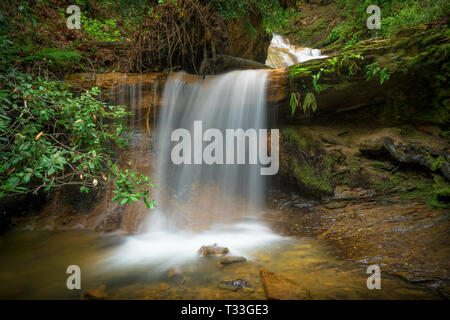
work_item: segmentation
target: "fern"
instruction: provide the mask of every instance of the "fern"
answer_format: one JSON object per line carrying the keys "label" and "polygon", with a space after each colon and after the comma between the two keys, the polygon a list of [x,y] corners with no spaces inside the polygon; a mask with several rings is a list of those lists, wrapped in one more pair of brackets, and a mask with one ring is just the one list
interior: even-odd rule
{"label": "fern", "polygon": [[323,87],[318,83],[320,79],[323,69],[321,69],[316,75],[312,75],[314,89],[315,89],[317,93],[320,93]]}
{"label": "fern", "polygon": [[305,112],[309,109],[311,109],[314,113],[317,109],[317,102],[314,93],[310,92],[308,92],[305,97],[303,104],[303,111]]}
{"label": "fern", "polygon": [[387,68],[380,69],[382,68],[380,66],[377,61],[373,63],[366,66],[366,75],[367,80],[370,80],[378,76],[380,85],[382,85],[386,80],[390,79],[390,74],[387,70]]}
{"label": "fern", "polygon": [[291,115],[293,116],[296,110],[298,105],[298,101],[297,94],[295,93],[291,93],[290,98]]}

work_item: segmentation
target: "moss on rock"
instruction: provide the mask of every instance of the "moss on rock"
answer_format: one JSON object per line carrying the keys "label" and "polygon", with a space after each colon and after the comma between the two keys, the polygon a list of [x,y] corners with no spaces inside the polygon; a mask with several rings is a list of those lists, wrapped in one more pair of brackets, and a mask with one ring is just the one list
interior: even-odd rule
{"label": "moss on rock", "polygon": [[308,194],[317,197],[332,194],[334,189],[334,184],[332,180],[332,174],[335,162],[332,156],[328,155],[318,147],[318,144],[314,142],[312,138],[305,134],[300,127],[281,127],[281,134],[280,157],[280,176],[287,178],[290,184],[296,188],[301,189],[301,194]]}

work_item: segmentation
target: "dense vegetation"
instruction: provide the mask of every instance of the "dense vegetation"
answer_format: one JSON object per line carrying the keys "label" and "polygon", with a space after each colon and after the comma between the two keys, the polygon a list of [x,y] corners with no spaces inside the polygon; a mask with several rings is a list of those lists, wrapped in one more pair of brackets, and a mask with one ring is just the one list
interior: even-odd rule
{"label": "dense vegetation", "polygon": [[[117,1],[109,0],[100,2],[88,0],[61,1],[53,0],[25,1],[4,1],[0,3],[0,159],[0,198],[17,194],[46,191],[72,184],[79,185],[81,191],[88,192],[90,188],[114,185],[117,201],[124,203],[143,199],[149,207],[154,204],[150,199],[150,178],[118,167],[114,151],[127,144],[126,119],[131,115],[123,106],[108,106],[99,97],[100,91],[96,88],[80,93],[60,81],[65,74],[80,71],[104,72],[103,63],[106,58],[102,50],[81,50],[79,44],[85,41],[119,41],[130,45],[127,54],[114,53],[112,60],[118,61],[110,71],[116,71],[115,66],[125,66],[125,71],[163,71],[181,69],[201,73],[203,64],[210,58],[215,59],[216,54],[227,53],[227,23],[243,19],[247,34],[282,32],[289,33],[304,32],[298,25],[304,17],[304,4],[312,2],[331,2],[327,1],[228,0],[147,0]],[[388,0],[340,0],[336,2],[337,24],[331,24],[321,45],[332,47],[336,50],[348,49],[363,40],[374,38],[388,38],[407,27],[436,20],[448,16],[450,6],[447,0],[410,0],[406,1]],[[315,97],[323,89],[322,79],[345,69],[349,76],[353,74],[354,61],[364,58],[356,52],[339,59],[329,59],[329,66],[314,73],[310,92],[301,98],[293,93],[290,99],[293,114],[300,103],[305,112],[317,108]],[[369,61],[362,71],[367,79],[377,78],[381,85],[389,79],[391,70],[375,61]],[[367,7],[374,4],[379,5],[382,13],[381,30],[370,30],[366,27]],[[68,15],[64,10],[73,3],[81,8],[81,30],[68,30],[65,23]],[[291,77],[304,71],[301,66],[291,67]],[[445,84],[448,62],[439,81]],[[448,107],[441,118],[448,119]]]}
{"label": "dense vegetation", "polygon": [[[173,46],[164,58],[168,60],[191,49],[191,56],[198,53],[185,41],[186,31],[192,29],[192,21],[198,25],[195,37],[209,29],[208,24],[215,22],[210,18],[227,20],[237,18],[246,19],[252,13],[262,17],[267,33],[287,22],[285,11],[277,1],[266,0],[226,1],[167,1],[163,0],[105,1],[99,2],[86,0],[65,1],[42,0],[38,1],[5,1],[0,4],[0,159],[0,199],[21,194],[46,192],[69,185],[79,186],[82,193],[94,188],[114,186],[115,200],[122,204],[142,199],[148,207],[152,207],[154,202],[150,198],[150,178],[127,169],[123,170],[117,164],[115,151],[128,144],[126,121],[131,114],[122,106],[109,106],[100,99],[100,90],[96,88],[82,92],[77,92],[67,84],[60,81],[61,76],[74,71],[98,69],[96,52],[81,52],[76,47],[83,40],[106,41],[130,41],[136,49],[128,60],[131,64],[141,60],[136,57],[146,51],[148,57],[158,56],[149,64],[161,64],[161,54],[168,44]],[[81,10],[81,30],[67,30],[65,21],[68,15],[65,11],[70,4],[77,4]],[[257,32],[247,20],[248,33]],[[162,39],[155,47],[153,34]],[[174,32],[183,26],[187,27],[184,33]]]}
{"label": "dense vegetation", "polygon": [[[347,45],[354,44],[361,40],[372,37],[383,38],[389,38],[401,30],[407,27],[422,23],[427,23],[447,15],[450,10],[450,3],[445,0],[363,0],[339,0],[338,3],[343,10],[343,14],[345,18],[344,22],[333,29],[330,34],[328,39],[330,43],[337,41],[345,41]],[[366,21],[368,17],[366,10],[371,5],[378,5],[381,10],[381,30],[371,30],[366,27]]]}
{"label": "dense vegetation", "polygon": [[69,86],[61,82],[46,80],[40,77],[33,78],[10,68],[0,74],[0,160],[0,199],[7,196],[31,192],[36,193],[41,190],[47,191],[69,185],[79,185],[82,192],[86,192],[113,179],[115,183],[115,200],[122,204],[143,199],[149,208],[153,206],[153,201],[149,200],[151,183],[150,178],[128,170],[121,170],[115,162],[113,150],[115,145],[122,146],[127,144],[127,138],[124,134],[126,117],[130,115],[123,106],[109,106],[98,99],[99,91],[96,87],[75,97],[69,90]]}

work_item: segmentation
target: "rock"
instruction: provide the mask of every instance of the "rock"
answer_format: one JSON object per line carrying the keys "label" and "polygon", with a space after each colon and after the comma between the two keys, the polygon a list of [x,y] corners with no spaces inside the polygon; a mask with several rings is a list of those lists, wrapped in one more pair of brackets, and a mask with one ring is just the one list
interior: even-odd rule
{"label": "rock", "polygon": [[221,255],[225,254],[229,252],[229,249],[225,247],[219,247],[215,242],[215,244],[207,246],[203,246],[199,249],[199,253],[204,256],[213,255]]}
{"label": "rock", "polygon": [[246,280],[242,279],[236,279],[234,280],[226,280],[220,281],[218,286],[221,288],[231,290],[236,291],[240,289],[251,289],[253,288],[250,283]]}
{"label": "rock", "polygon": [[[272,37],[264,30],[263,25],[262,17],[253,13],[249,13],[247,17],[234,18],[227,21],[229,48],[229,55],[264,63],[268,54],[268,50]],[[247,30],[249,22],[256,32],[252,36]]]}
{"label": "rock", "polygon": [[89,300],[102,300],[107,298],[108,296],[106,292],[106,287],[105,285],[101,285],[99,288],[95,289],[88,290],[83,292],[82,297],[82,299]]}
{"label": "rock", "polygon": [[286,278],[282,276],[269,271],[261,267],[260,274],[262,279],[265,292],[268,299],[287,300],[308,300],[312,299],[309,290],[302,287],[294,281]]}
{"label": "rock", "polygon": [[218,261],[219,265],[227,265],[235,263],[239,263],[247,261],[247,260],[245,257],[241,256],[224,256],[220,258],[219,259]]}
{"label": "rock", "polygon": [[181,270],[179,268],[175,267],[171,267],[168,272],[168,279],[173,278],[177,276],[181,276],[182,274]]}

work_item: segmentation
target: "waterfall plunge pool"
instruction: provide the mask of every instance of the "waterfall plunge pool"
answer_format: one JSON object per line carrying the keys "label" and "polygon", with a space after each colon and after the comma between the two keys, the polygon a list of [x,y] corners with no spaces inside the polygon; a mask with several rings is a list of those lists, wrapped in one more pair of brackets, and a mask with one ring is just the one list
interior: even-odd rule
{"label": "waterfall plunge pool", "polygon": [[[208,78],[202,82],[186,83],[180,80],[181,74],[176,74],[165,84],[161,112],[155,134],[157,163],[155,177],[159,187],[154,195],[158,206],[158,210],[141,212],[150,218],[145,221],[147,230],[139,234],[123,236],[112,233],[102,234],[84,231],[10,231],[0,237],[0,299],[79,299],[83,291],[104,287],[108,298],[113,299],[266,299],[259,268],[264,268],[297,282],[309,290],[312,299],[410,299],[437,298],[429,291],[410,284],[400,279],[382,275],[381,290],[369,290],[366,285],[368,276],[366,269],[342,258],[336,249],[322,240],[299,237],[285,237],[272,231],[274,225],[264,217],[282,215],[280,209],[266,208],[267,182],[260,173],[261,164],[252,166],[228,165],[175,165],[170,162],[170,134],[178,128],[190,129],[196,120],[202,120],[205,129],[269,129],[269,122],[265,99],[266,73],[262,71],[239,71]],[[229,248],[231,255],[243,255],[248,261],[224,266],[218,264],[218,257],[202,256],[197,253],[201,246],[215,244]],[[137,159],[137,165],[143,165],[149,157],[149,149],[139,144],[146,139],[136,139],[124,160]],[[81,268],[81,290],[69,290],[66,285],[69,275],[66,271],[72,264]],[[252,290],[230,290],[219,287],[220,281],[243,279],[252,285]],[[131,87],[130,108],[136,107],[141,99],[142,89]],[[142,116],[138,108],[137,121],[142,123]]]}
{"label": "waterfall plunge pool", "polygon": [[[38,232],[26,231],[11,231],[0,237],[0,299],[79,299],[84,291],[105,285],[108,299],[266,299],[259,271],[261,267],[296,281],[310,290],[313,299],[419,299],[436,298],[432,293],[407,283],[398,278],[382,275],[381,290],[368,290],[366,286],[367,275],[364,268],[353,265],[339,256],[334,248],[325,242],[316,239],[279,236],[273,233],[263,221],[249,221],[229,226],[218,225],[204,232],[159,232],[125,236],[79,231]],[[217,265],[217,257],[202,256],[197,252],[201,245],[216,243],[228,247],[232,255],[242,255],[248,258],[246,262],[224,266]],[[219,281],[245,278],[254,288],[251,292],[240,290],[235,291],[219,288]],[[65,272],[69,265],[78,265],[81,270],[81,290],[68,290],[65,284],[70,275]],[[176,275],[170,275],[172,269],[177,269]]]}

